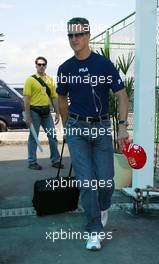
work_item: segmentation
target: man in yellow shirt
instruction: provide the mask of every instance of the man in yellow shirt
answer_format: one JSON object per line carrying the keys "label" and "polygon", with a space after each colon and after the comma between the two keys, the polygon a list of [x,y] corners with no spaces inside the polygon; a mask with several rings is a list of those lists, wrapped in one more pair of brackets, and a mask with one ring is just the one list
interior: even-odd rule
{"label": "man in yellow shirt", "polygon": [[[52,167],[58,168],[60,165],[59,160],[60,156],[57,147],[57,140],[55,134],[55,128],[53,120],[50,111],[50,104],[52,104],[54,108],[55,112],[55,126],[59,121],[59,113],[57,97],[56,88],[53,82],[53,80],[50,76],[46,75],[45,71],[47,66],[47,59],[43,57],[39,57],[35,59],[35,64],[37,71],[36,75],[31,76],[26,80],[23,91],[24,99],[24,103],[26,119],[28,126],[32,123],[38,136],[41,124],[46,133],[48,138],[50,150],[50,158],[52,162]],[[40,170],[43,168],[37,163],[36,152],[37,148],[37,144],[31,132],[30,133],[28,143],[28,164],[29,162],[28,168],[35,170]],[[61,168],[65,167],[61,163]]]}

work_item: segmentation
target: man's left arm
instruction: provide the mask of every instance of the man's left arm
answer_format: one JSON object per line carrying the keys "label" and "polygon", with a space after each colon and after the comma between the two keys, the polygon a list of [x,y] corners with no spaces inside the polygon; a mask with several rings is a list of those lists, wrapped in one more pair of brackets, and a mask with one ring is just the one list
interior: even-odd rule
{"label": "man's left arm", "polygon": [[[126,121],[127,121],[128,115],[128,105],[129,105],[127,93],[126,93],[125,89],[123,89],[116,92],[115,91],[115,96],[117,96],[119,105],[119,120]],[[129,142],[128,137],[129,139],[129,135],[127,131],[127,127],[126,124],[119,124],[118,137],[118,141],[120,146],[123,147],[125,142]]]}

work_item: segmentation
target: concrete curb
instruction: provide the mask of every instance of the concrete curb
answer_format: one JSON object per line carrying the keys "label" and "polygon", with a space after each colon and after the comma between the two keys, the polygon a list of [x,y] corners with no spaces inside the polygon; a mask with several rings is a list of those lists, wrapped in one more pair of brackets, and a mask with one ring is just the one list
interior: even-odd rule
{"label": "concrete curb", "polygon": [[[0,146],[5,146],[9,145],[7,146],[12,145],[14,146],[19,145],[27,145],[27,141],[16,141],[18,142],[14,141],[1,141],[0,139]],[[47,140],[45,141],[40,141],[41,145],[48,145],[48,141]],[[62,144],[63,142],[63,140],[58,140],[58,144]]]}
{"label": "concrete curb", "polygon": [[[9,145],[26,145],[28,141],[29,131],[22,132],[24,131],[17,132],[11,131],[13,132],[1,132],[0,135],[0,146]],[[45,132],[40,132],[39,135],[39,140],[42,146],[48,144],[48,140],[46,135]],[[57,134],[57,139],[59,144],[61,144],[63,141],[63,139],[61,135]]]}

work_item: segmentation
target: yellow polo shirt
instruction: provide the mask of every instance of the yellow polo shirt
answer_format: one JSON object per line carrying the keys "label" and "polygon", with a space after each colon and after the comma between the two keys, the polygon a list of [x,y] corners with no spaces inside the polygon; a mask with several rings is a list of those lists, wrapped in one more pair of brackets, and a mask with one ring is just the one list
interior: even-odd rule
{"label": "yellow polo shirt", "polygon": [[[46,88],[41,85],[38,81],[31,76],[26,80],[23,90],[23,95],[25,96],[29,96],[30,98],[30,105],[37,106],[44,106],[49,105],[49,98],[46,92]],[[43,76],[37,73],[36,72],[36,76],[41,78],[48,86],[50,88],[51,94],[51,98],[57,98],[56,88],[52,78],[51,77],[47,75]]]}

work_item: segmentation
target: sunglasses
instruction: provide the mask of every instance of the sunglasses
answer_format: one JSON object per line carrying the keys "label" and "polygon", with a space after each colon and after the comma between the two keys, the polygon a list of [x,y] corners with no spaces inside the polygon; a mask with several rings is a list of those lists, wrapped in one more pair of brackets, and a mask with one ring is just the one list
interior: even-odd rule
{"label": "sunglasses", "polygon": [[37,63],[37,66],[41,67],[41,66],[45,67],[46,65],[46,63]]}
{"label": "sunglasses", "polygon": [[73,33],[75,34],[70,33],[68,34],[68,38],[71,39],[74,37],[76,37],[76,38],[84,36],[86,34],[88,34],[88,32],[83,32],[79,33]]}

